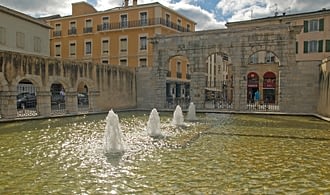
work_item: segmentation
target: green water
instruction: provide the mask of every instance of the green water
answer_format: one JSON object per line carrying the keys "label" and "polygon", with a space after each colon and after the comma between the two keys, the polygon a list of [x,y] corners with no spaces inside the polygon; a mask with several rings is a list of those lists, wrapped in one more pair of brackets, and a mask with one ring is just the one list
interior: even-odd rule
{"label": "green water", "polygon": [[198,115],[200,120],[196,122],[186,122],[186,127],[175,127],[171,125],[171,113],[160,113],[163,139],[154,139],[147,136],[146,125],[148,118],[148,113],[119,113],[120,122],[123,133],[126,152],[122,155],[112,156],[106,156],[103,151],[103,140],[106,115],[93,115],[89,116],[30,121],[0,124],[0,194],[330,194],[330,128],[329,123],[310,117],[210,114],[204,114]]}

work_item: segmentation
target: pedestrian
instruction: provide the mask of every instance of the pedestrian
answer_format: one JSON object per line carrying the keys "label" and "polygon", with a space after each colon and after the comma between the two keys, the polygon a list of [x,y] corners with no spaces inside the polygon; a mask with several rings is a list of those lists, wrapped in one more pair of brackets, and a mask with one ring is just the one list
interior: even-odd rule
{"label": "pedestrian", "polygon": [[254,92],[254,100],[257,108],[259,102],[260,96],[259,90],[256,90],[255,94]]}

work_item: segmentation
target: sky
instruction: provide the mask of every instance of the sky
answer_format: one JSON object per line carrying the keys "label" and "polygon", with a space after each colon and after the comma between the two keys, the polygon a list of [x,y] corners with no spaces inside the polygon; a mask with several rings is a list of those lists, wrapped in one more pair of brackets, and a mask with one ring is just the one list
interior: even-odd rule
{"label": "sky", "polygon": [[[165,6],[170,8],[191,19],[197,23],[196,30],[204,30],[225,28],[226,22],[231,22],[254,19],[258,18],[274,16],[276,11],[280,14],[284,13],[289,14],[293,14],[305,12],[317,11],[323,9],[323,8],[330,9],[330,0],[138,0],[138,4],[142,4],[158,2]],[[62,16],[71,15],[71,3],[85,1],[94,6],[96,10],[101,11],[122,6],[124,0],[0,0],[0,5],[19,11],[34,17],[40,17],[58,14]],[[130,6],[133,0],[130,0]]]}

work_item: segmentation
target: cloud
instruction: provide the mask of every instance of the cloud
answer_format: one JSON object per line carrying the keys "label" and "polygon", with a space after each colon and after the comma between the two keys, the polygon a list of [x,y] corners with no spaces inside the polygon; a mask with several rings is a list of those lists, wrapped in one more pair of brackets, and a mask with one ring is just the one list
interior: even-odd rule
{"label": "cloud", "polygon": [[[228,22],[246,20],[253,18],[257,18],[273,16],[276,11],[280,14],[284,12],[288,14],[315,11],[320,10],[323,8],[330,8],[330,0],[263,0],[138,0],[138,4],[142,4],[158,2],[197,22],[196,30],[203,30],[225,28],[224,24]],[[88,1],[86,0],[34,0],[0,0],[1,5],[5,6],[35,17],[39,17],[58,14],[62,16],[71,15],[71,3],[82,1]],[[99,11],[101,11],[121,6],[124,0],[87,0]],[[132,0],[130,0],[130,4],[132,4]]]}

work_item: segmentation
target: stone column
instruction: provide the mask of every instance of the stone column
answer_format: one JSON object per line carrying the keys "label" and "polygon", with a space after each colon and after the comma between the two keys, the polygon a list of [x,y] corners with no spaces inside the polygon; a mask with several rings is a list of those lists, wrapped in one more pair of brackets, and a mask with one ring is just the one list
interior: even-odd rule
{"label": "stone column", "polygon": [[206,85],[205,74],[204,72],[193,72],[191,75],[191,84],[190,88],[191,102],[193,102],[195,105],[197,109],[201,109],[205,107],[204,103],[205,101],[205,89]]}
{"label": "stone column", "polygon": [[66,98],[66,109],[68,113],[73,114],[77,113],[78,111],[77,93],[78,92],[68,92],[65,94]]}
{"label": "stone column", "polygon": [[2,91],[1,93],[0,91],[1,109],[0,107],[1,116],[2,118],[9,119],[16,118],[17,116],[17,98],[16,96],[17,92],[15,91]]}
{"label": "stone column", "polygon": [[37,110],[40,116],[50,116],[51,114],[51,92],[49,91],[37,91]]}
{"label": "stone column", "polygon": [[97,96],[100,96],[100,91],[91,91],[93,90],[89,91],[88,97],[89,103],[89,111],[92,112],[98,111],[101,110],[97,107],[96,102]]}

